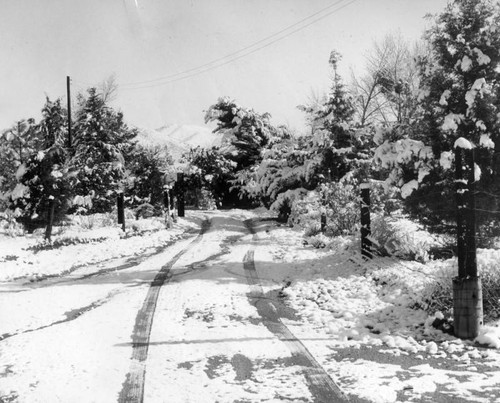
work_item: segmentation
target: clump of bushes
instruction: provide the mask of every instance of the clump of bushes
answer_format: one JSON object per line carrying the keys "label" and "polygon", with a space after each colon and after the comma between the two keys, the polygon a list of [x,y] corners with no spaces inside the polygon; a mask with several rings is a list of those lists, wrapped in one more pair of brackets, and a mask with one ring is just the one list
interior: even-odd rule
{"label": "clump of bushes", "polygon": [[[426,311],[432,314],[437,311],[443,312],[447,316],[452,316],[453,304],[453,278],[457,276],[458,271],[457,266],[456,259],[449,259],[440,266],[434,275],[426,284],[423,290],[422,295],[423,306]],[[478,261],[478,270],[482,282],[483,310],[485,322],[500,319],[500,273],[498,270],[498,262],[500,259],[500,250],[496,250],[478,249],[477,259]]]}
{"label": "clump of bushes", "polygon": [[431,236],[428,232],[423,230],[419,225],[403,217],[376,216],[371,223],[371,237],[376,253],[383,256],[394,256],[402,259],[419,261],[424,262],[428,261],[430,257],[429,252],[432,247],[436,244],[437,240]]}
{"label": "clump of bushes", "polygon": [[6,210],[0,214],[0,232],[10,237],[23,236],[25,232],[24,226],[20,223],[16,221],[12,211]]}

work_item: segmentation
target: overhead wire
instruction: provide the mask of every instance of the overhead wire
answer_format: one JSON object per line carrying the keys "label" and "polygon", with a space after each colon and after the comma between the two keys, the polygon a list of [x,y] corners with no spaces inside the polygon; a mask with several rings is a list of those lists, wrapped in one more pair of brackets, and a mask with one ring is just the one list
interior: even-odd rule
{"label": "overhead wire", "polygon": [[238,54],[268,40],[296,26],[301,24],[305,21],[312,18],[317,15],[322,13],[327,10],[341,3],[346,0],[339,0],[334,3],[299,21],[277,32],[266,37],[243,48],[211,61],[196,67],[176,73],[154,79],[136,82],[125,83],[121,86],[132,85],[139,85],[151,83],[174,77],[195,71],[221,61]]}
{"label": "overhead wire", "polygon": [[[340,5],[344,0],[338,0],[337,2],[287,27],[271,35],[241,49],[207,63],[201,65],[184,71],[154,79],[132,83],[119,84],[123,90],[131,90],[155,87],[168,84],[193,77],[236,61],[259,51],[298,32],[335,13],[357,1],[358,0],[351,0],[344,4]],[[339,7],[322,15],[317,18],[314,17],[335,6]],[[315,18],[303,26],[302,24],[306,21],[312,18]],[[289,31],[292,28],[299,25],[299,27]],[[275,39],[268,41],[273,38]]]}

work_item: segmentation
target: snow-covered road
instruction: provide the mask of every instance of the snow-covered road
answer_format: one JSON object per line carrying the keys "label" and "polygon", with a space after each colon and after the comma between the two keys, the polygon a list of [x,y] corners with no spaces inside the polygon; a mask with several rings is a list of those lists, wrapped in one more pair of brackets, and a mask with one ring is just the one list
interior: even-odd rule
{"label": "snow-covered road", "polygon": [[[437,401],[441,402],[494,401],[500,397],[500,355],[440,333],[424,336],[425,312],[409,308],[409,291],[394,274],[405,277],[403,265],[392,273],[391,262],[379,261],[383,268],[368,267],[341,245],[337,251],[303,247],[301,234],[258,216],[255,211],[226,211],[189,212],[190,220],[180,220],[176,229],[89,244],[31,253],[11,248],[8,256],[18,256],[14,266],[5,265],[0,291],[0,402],[165,402],[169,403],[328,402],[349,400],[355,402]],[[379,284],[391,275],[395,280],[390,287]],[[415,274],[424,266],[410,267]]]}
{"label": "snow-covered road", "polygon": [[2,317],[3,339],[0,343],[3,371],[0,378],[3,401],[48,402],[101,402],[124,401],[173,402],[322,401],[341,401],[342,393],[300,342],[289,335],[279,340],[286,326],[281,323],[275,305],[260,304],[271,298],[265,295],[251,258],[258,242],[247,221],[252,215],[240,213],[230,214],[207,213],[208,222],[201,234],[175,243],[159,253],[138,255],[132,260],[108,262],[104,265],[87,266],[64,276],[51,278],[31,284],[21,283],[3,284],[3,301],[9,305],[9,314]]}

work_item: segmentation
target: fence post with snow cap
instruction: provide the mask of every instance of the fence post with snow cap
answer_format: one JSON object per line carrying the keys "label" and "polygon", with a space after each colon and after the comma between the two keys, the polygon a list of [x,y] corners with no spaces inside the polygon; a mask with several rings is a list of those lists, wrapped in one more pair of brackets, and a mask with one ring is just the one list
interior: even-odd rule
{"label": "fence post with snow cap", "polygon": [[453,279],[454,323],[454,331],[456,338],[471,339],[477,337],[479,333],[479,329],[483,322],[482,283],[477,271],[475,207],[475,173],[474,150],[473,146],[467,139],[459,138],[455,143],[455,172],[457,215],[457,242],[458,276]]}
{"label": "fence post with snow cap", "polygon": [[360,185],[361,191],[361,250],[362,256],[368,258],[372,258],[372,243],[370,239],[371,231],[370,206],[370,187],[369,183],[364,183]]}

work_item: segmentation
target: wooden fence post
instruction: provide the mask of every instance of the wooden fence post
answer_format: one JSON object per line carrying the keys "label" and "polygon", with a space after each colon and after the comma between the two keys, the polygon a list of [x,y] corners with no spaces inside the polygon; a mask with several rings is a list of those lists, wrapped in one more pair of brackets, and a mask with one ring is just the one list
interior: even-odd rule
{"label": "wooden fence post", "polygon": [[168,190],[170,202],[170,210],[175,210],[175,198],[174,189],[172,188]]}
{"label": "wooden fence post", "polygon": [[185,205],[184,190],[185,192],[184,185],[184,173],[182,172],[178,172],[177,175],[177,201],[178,213],[178,217],[184,217],[185,215]]}
{"label": "wooden fence post", "polygon": [[167,228],[171,228],[172,226],[172,220],[173,218],[171,212],[171,202],[170,197],[171,199],[170,189],[166,188],[164,189],[163,198],[164,206],[166,210],[166,216],[167,214],[166,220],[166,224]]}
{"label": "wooden fence post", "polygon": [[48,203],[48,222],[46,228],[45,235],[45,239],[51,242],[51,240],[52,230],[54,217],[55,201],[53,197],[54,196],[50,196]]}
{"label": "wooden fence post", "polygon": [[320,222],[320,229],[322,233],[324,233],[326,229],[327,220],[326,213],[322,212],[324,213],[321,213]]}
{"label": "wooden fence post", "polygon": [[362,256],[368,258],[372,258],[372,243],[369,238],[371,234],[371,230],[370,209],[370,188],[368,183],[364,183],[360,185],[361,189],[361,250]]}
{"label": "wooden fence post", "polygon": [[124,204],[124,193],[122,192],[117,195],[117,214],[118,224],[122,224],[122,230],[125,231],[125,223]]}
{"label": "wooden fence post", "polygon": [[469,142],[455,143],[455,167],[457,214],[457,242],[458,276],[453,279],[454,323],[454,333],[457,338],[470,339],[478,336],[480,327],[483,323],[482,287],[481,280],[477,273],[475,208],[475,184],[474,151]]}

